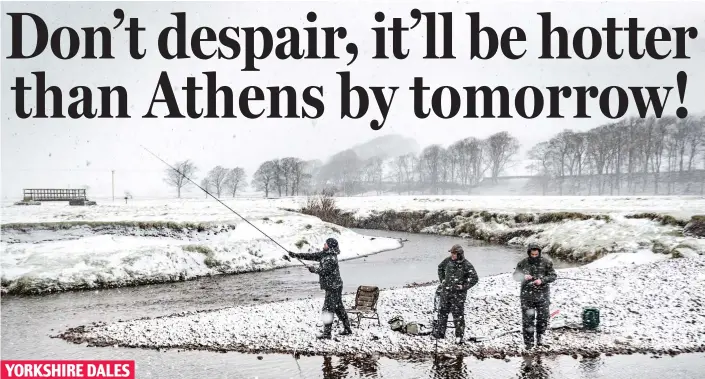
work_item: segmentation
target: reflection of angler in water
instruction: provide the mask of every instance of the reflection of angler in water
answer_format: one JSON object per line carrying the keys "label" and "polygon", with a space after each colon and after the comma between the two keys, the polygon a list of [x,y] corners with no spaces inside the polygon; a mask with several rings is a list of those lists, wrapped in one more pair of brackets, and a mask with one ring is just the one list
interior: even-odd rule
{"label": "reflection of angler in water", "polygon": [[354,376],[355,377],[373,378],[378,376],[379,364],[377,356],[371,355],[373,356],[355,357],[344,356],[340,358],[340,365],[350,366],[354,367],[357,371]]}
{"label": "reflection of angler in water", "polygon": [[469,371],[463,360],[463,355],[453,356],[454,357],[443,356],[440,358],[435,359],[435,364],[432,365],[431,378],[436,379],[448,379],[452,378],[463,379],[470,378]]}
{"label": "reflection of angler in water", "polygon": [[551,378],[551,374],[550,370],[547,366],[543,364],[541,355],[527,355],[523,357],[523,361],[521,365],[520,372],[518,377],[522,379],[547,379]]}
{"label": "reflection of angler in water", "polygon": [[328,356],[324,356],[323,359],[322,371],[324,379],[342,379],[348,377],[348,369],[346,364],[339,364],[336,368],[332,362],[332,357]]}

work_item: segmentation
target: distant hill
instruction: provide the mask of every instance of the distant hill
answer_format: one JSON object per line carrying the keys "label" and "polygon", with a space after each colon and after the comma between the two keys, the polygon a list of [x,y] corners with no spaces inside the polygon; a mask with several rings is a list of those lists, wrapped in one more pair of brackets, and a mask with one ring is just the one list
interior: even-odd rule
{"label": "distant hill", "polygon": [[412,138],[406,137],[399,135],[385,135],[371,140],[365,143],[354,146],[351,149],[357,154],[360,159],[365,160],[374,157],[389,158],[410,153],[417,154],[420,150],[419,144]]}

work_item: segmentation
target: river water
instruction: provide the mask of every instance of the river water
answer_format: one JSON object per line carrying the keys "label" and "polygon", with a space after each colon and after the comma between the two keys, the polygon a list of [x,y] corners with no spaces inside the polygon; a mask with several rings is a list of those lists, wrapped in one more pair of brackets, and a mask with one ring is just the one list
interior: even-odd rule
{"label": "river water", "polygon": [[[2,340],[2,359],[135,359],[137,368],[137,378],[425,378],[635,378],[643,379],[680,378],[702,378],[705,371],[705,354],[683,355],[658,359],[640,355],[577,360],[570,357],[516,358],[508,361],[475,359],[466,357],[446,357],[439,361],[401,361],[375,357],[362,359],[331,357],[302,357],[298,360],[286,355],[254,355],[233,353],[158,351],[123,348],[98,348],[75,344],[49,337],[68,328],[97,321],[109,322],[124,319],[159,316],[185,311],[220,308],[242,304],[321,296],[316,276],[299,267],[264,272],[206,278],[187,282],[95,291],[71,292],[50,295],[26,297],[3,296],[1,312]],[[466,256],[474,265],[480,276],[509,272],[524,255],[522,251],[487,245],[459,238],[380,231],[358,230],[361,234],[409,239],[403,248],[341,263],[341,271],[345,284],[344,292],[352,292],[360,285],[376,285],[382,288],[398,287],[415,282],[420,283],[435,280],[437,264],[447,256],[447,251],[455,242],[465,245]],[[557,268],[572,266],[557,261]]]}

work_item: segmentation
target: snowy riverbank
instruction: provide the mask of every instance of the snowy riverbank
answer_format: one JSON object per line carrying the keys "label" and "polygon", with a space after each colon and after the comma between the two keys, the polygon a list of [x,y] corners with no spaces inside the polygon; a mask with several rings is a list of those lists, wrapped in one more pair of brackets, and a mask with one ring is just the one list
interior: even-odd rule
{"label": "snowy riverbank", "polygon": [[[2,244],[2,293],[30,294],[82,289],[114,287],[187,280],[202,276],[258,271],[301,264],[297,261],[289,262],[281,258],[285,253],[280,247],[218,203],[212,201],[184,200],[87,207],[71,207],[67,205],[52,205],[9,207],[3,209]],[[231,202],[230,206],[238,209],[242,215],[288,250],[302,252],[319,250],[327,237],[338,238],[341,248],[340,259],[350,259],[401,247],[399,240],[363,236],[345,228],[323,222],[317,218],[279,210],[261,203],[245,202]]]}
{"label": "snowy riverbank", "polygon": [[[428,337],[403,335],[390,330],[386,322],[395,315],[401,315],[407,321],[417,321],[428,324],[432,316],[434,286],[381,291],[379,303],[382,326],[378,327],[374,321],[364,320],[361,329],[354,329],[354,335],[330,341],[316,341],[315,334],[320,327],[321,298],[245,306],[147,319],[81,326],[69,330],[57,336],[73,342],[101,346],[121,346],[162,349],[166,348],[253,352],[276,352],[310,354],[377,354],[392,357],[403,357],[433,354],[435,341]],[[597,306],[601,312],[601,328],[596,332],[585,332],[559,328],[561,321],[554,319],[546,340],[552,346],[543,353],[591,356],[602,354],[629,354],[633,353],[672,354],[705,350],[705,257],[666,260],[639,265],[598,268],[584,267],[559,270],[559,277],[591,279],[597,282],[558,280],[552,287],[552,311],[559,310],[566,324],[579,323],[583,306]],[[514,329],[520,325],[518,286],[507,273],[482,279],[469,293],[466,308],[467,336],[495,336]],[[469,354],[481,357],[502,358],[523,353],[520,333],[510,333],[484,342],[472,343],[459,347],[451,342],[452,330],[448,329],[449,338],[438,343],[438,351]],[[344,301],[350,306],[354,295],[345,295]]]}
{"label": "snowy riverbank", "polygon": [[[601,257],[616,253],[650,252],[671,257],[692,257],[705,254],[705,235],[695,235],[683,231],[704,230],[705,217],[693,217],[705,211],[705,197],[554,197],[528,196],[524,197],[418,196],[336,198],[337,212],[319,216],[326,221],[349,227],[426,233],[473,238],[510,246],[525,246],[530,243],[537,243],[554,257],[577,262],[591,262]],[[299,210],[306,204],[299,199],[284,199],[280,206]],[[688,227],[696,223],[700,226],[696,228]]]}

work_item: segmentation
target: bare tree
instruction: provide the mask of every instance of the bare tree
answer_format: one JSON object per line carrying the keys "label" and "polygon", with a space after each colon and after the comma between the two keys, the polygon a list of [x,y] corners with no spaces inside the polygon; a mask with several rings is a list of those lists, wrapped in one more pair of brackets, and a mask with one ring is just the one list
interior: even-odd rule
{"label": "bare tree", "polygon": [[520,147],[518,140],[507,132],[503,131],[492,135],[486,140],[487,152],[487,157],[490,164],[491,177],[494,183],[497,183],[497,179],[506,166],[518,152]]}
{"label": "bare tree", "polygon": [[407,155],[400,155],[395,158],[389,162],[390,170],[392,174],[392,178],[396,183],[397,190],[398,194],[402,194],[402,189],[406,180],[405,176],[407,172],[409,164]]}
{"label": "bare tree", "polygon": [[489,162],[486,158],[486,154],[487,146],[486,142],[471,137],[468,141],[467,152],[468,150],[468,159],[471,166],[470,185],[475,185],[481,181],[489,167]]}
{"label": "bare tree", "polygon": [[281,175],[283,183],[284,191],[284,195],[294,194],[294,187],[296,166],[300,160],[298,158],[290,157],[282,158],[280,162]]}
{"label": "bare tree", "polygon": [[411,193],[415,182],[415,175],[417,171],[417,167],[419,166],[418,162],[418,158],[412,153],[408,153],[406,156],[405,176],[407,185],[408,192]]}
{"label": "bare tree", "polygon": [[228,171],[225,180],[224,184],[226,188],[230,191],[233,197],[235,197],[238,189],[245,184],[246,177],[245,170],[239,166]]}
{"label": "bare tree", "polygon": [[164,179],[165,183],[177,190],[177,197],[180,198],[182,189],[191,183],[186,179],[187,177],[192,179],[197,169],[194,163],[189,160],[177,162],[171,168],[167,169],[165,173],[166,177]]}
{"label": "bare tree", "polygon": [[257,190],[265,192],[265,197],[268,198],[270,190],[274,187],[276,178],[275,178],[278,174],[278,164],[274,161],[269,160],[261,164],[253,176],[252,186]]}
{"label": "bare tree", "polygon": [[211,184],[208,178],[206,177],[201,180],[200,185],[206,192],[204,192],[206,199],[208,198],[208,195],[211,191]]}
{"label": "bare tree", "polygon": [[222,193],[225,188],[225,181],[228,174],[229,170],[221,166],[216,166],[208,172],[206,177],[212,186],[215,191],[218,198],[220,198]]}
{"label": "bare tree", "polygon": [[542,142],[529,149],[528,156],[531,161],[530,165],[527,168],[531,169],[539,179],[539,181],[542,187],[542,194],[546,195],[552,175],[555,174],[555,168],[552,166],[555,161],[555,153],[551,150],[553,146],[551,145],[550,141],[546,142]]}
{"label": "bare tree", "polygon": [[422,151],[419,159],[420,171],[423,175],[423,182],[429,185],[432,191],[432,193],[437,194],[441,177],[441,168],[444,150],[440,145],[432,145],[427,147]]}
{"label": "bare tree", "polygon": [[307,168],[307,163],[301,159],[297,158],[292,158],[293,160],[291,166],[291,176],[292,180],[291,195],[298,195],[300,190],[302,186],[306,187],[311,178],[311,174],[308,173]]}

